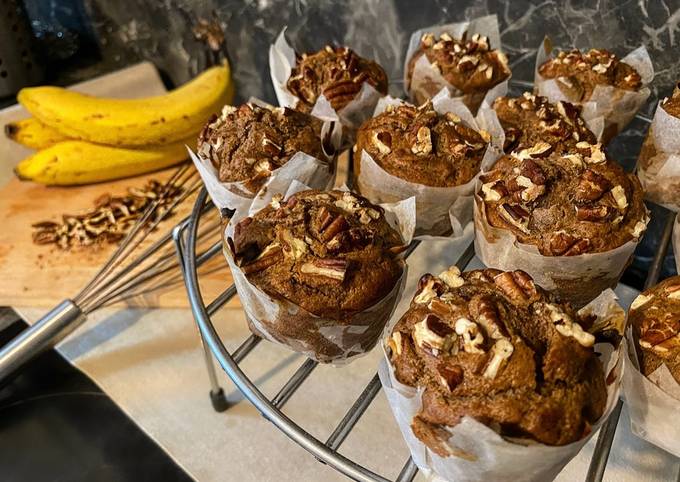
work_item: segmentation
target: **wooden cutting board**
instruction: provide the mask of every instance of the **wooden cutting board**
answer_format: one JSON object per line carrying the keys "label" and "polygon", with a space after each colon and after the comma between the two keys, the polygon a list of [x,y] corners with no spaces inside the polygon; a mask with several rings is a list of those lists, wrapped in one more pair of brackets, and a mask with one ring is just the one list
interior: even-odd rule
{"label": "wooden cutting board", "polygon": [[[32,223],[47,220],[59,221],[62,214],[76,214],[91,208],[95,199],[103,194],[123,195],[128,187],[145,185],[148,179],[166,180],[174,169],[142,176],[93,185],[67,188],[47,187],[32,183],[18,181],[12,174],[13,167],[31,151],[11,141],[4,136],[0,136],[0,198],[0,218],[3,222],[0,234],[0,306],[52,307],[62,299],[72,297],[91,279],[116,247],[109,245],[96,249],[79,249],[72,251],[64,251],[50,245],[36,245],[31,241]],[[76,85],[72,89],[95,95],[125,98],[141,97],[162,94],[165,89],[154,66],[149,63],[143,63]],[[159,307],[188,307],[185,289],[181,282],[126,301],[129,306]],[[226,262],[221,256],[217,256],[203,270],[210,273],[200,276],[203,296],[209,302],[232,283]],[[193,205],[193,197],[178,207],[176,215],[160,224],[156,237],[164,234],[189,213]],[[0,125],[27,117],[28,113],[18,105],[0,111]],[[158,281],[164,283],[177,280],[177,270]],[[218,240],[216,232],[209,241],[209,245]]]}

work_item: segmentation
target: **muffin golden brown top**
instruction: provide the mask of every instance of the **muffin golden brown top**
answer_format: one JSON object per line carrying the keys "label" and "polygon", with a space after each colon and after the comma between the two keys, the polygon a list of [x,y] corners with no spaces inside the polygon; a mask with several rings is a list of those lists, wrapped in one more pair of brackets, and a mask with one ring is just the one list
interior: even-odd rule
{"label": "muffin golden brown top", "polygon": [[553,104],[545,97],[526,92],[518,98],[500,97],[494,101],[493,108],[505,132],[504,152],[509,153],[516,149],[531,146],[541,141],[551,144],[558,153],[573,148],[576,143],[583,141],[595,143],[597,138],[588,128],[580,115],[580,108],[570,103],[561,101]]}
{"label": "muffin golden brown top", "polygon": [[446,33],[442,33],[437,39],[432,33],[426,33],[422,36],[419,48],[408,63],[408,75],[409,83],[412,76],[415,64],[424,54],[431,65],[435,65],[441,74],[450,84],[463,93],[484,92],[511,76],[507,58],[500,50],[492,49],[488,38],[478,34],[473,34],[469,39],[467,31],[459,40]]}
{"label": "muffin golden brown top", "polygon": [[559,78],[560,87],[569,94],[571,98],[580,101],[588,101],[597,85],[605,85],[631,91],[637,91],[643,86],[640,74],[630,65],[620,60],[615,54],[603,49],[592,49],[584,53],[575,49],[570,51],[561,51],[554,57],[548,60],[539,67],[538,71],[541,76],[547,79]]}
{"label": "muffin golden brown top", "polygon": [[423,275],[409,308],[396,325],[388,341],[391,362],[397,379],[403,384],[424,389],[421,409],[411,422],[414,434],[440,456],[451,455],[445,441],[450,437],[444,428],[456,426],[464,416],[471,417],[506,436],[526,438],[550,445],[564,445],[578,440],[590,431],[590,426],[602,416],[607,401],[603,369],[593,349],[595,337],[587,331],[593,320],[583,318],[568,305],[559,302],[535,284],[529,275],[522,271],[504,272],[492,268],[461,273],[455,266],[437,276]]}
{"label": "muffin golden brown top", "polygon": [[640,294],[630,306],[629,319],[640,356],[641,371],[647,377],[663,364],[667,366],[676,381],[680,384],[680,276],[675,276],[665,280]]}
{"label": "muffin golden brown top", "polygon": [[398,255],[404,248],[401,237],[386,221],[383,209],[362,197],[349,192],[309,190],[297,193],[284,202],[277,196],[269,205],[252,216],[242,219],[235,227],[233,237],[227,240],[236,262],[249,281],[274,298],[284,298],[319,316],[340,319],[369,307],[385,296],[392,290],[403,271],[403,262]]}
{"label": "muffin golden brown top", "polygon": [[270,176],[272,171],[282,166],[297,152],[303,152],[320,160],[327,160],[322,145],[321,132],[322,122],[313,117],[287,108],[268,108],[248,103],[237,107],[226,106],[220,117],[214,116],[203,129],[198,138],[198,153],[210,160],[218,172],[219,180],[223,182],[243,181],[250,192],[257,192]]}
{"label": "muffin golden brown top", "polygon": [[296,64],[287,83],[288,90],[300,99],[296,109],[305,112],[311,112],[319,96],[323,94],[336,111],[341,109],[354,99],[361,89],[364,82],[368,83],[383,95],[387,94],[388,82],[387,75],[381,66],[375,62],[361,57],[352,50],[346,47],[335,47],[327,46],[323,49],[313,54],[303,54],[297,57]]}
{"label": "muffin golden brown top", "polygon": [[366,121],[359,129],[355,149],[357,162],[363,149],[388,173],[410,182],[437,187],[451,187],[463,184],[471,180],[478,172],[489,141],[489,135],[485,132],[477,132],[453,113],[439,114],[434,109],[430,101],[418,107],[408,104],[397,106],[389,106],[384,112],[373,118]]}
{"label": "muffin golden brown top", "polygon": [[636,176],[627,173],[615,162],[607,158],[600,145],[578,142],[573,153],[552,153],[553,147],[544,141],[500,158],[491,171],[483,175],[479,194],[488,222],[493,226],[509,230],[523,243],[536,245],[542,255],[567,256],[611,250],[639,237],[645,230],[647,216],[640,184]]}

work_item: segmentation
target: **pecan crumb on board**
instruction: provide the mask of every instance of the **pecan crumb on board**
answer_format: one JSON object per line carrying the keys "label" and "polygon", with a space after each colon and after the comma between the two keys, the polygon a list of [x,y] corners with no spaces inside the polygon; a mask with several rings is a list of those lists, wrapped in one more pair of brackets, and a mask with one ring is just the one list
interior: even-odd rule
{"label": "pecan crumb on board", "polygon": [[32,240],[36,244],[54,244],[61,249],[67,250],[71,248],[100,245],[104,243],[116,243],[122,240],[152,202],[160,198],[160,205],[150,217],[149,222],[154,222],[162,217],[167,209],[183,192],[182,188],[177,187],[167,190],[165,185],[155,180],[151,180],[142,188],[129,187],[125,196],[113,196],[107,193],[100,196],[94,202],[94,208],[82,214],[73,215],[69,214],[63,214],[61,222],[49,221],[42,221],[33,224]]}

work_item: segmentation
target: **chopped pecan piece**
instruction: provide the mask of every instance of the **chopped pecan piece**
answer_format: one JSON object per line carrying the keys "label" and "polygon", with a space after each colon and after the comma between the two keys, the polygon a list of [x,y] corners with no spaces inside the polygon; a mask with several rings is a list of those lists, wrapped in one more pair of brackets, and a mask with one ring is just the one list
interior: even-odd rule
{"label": "chopped pecan piece", "polygon": [[574,196],[575,200],[582,203],[596,201],[601,198],[604,193],[611,188],[611,183],[603,176],[590,169],[586,169],[580,176]]}
{"label": "chopped pecan piece", "polygon": [[594,206],[589,205],[587,206],[576,206],[576,216],[578,220],[583,221],[589,221],[598,222],[607,219],[611,212],[610,207],[602,205]]}
{"label": "chopped pecan piece", "polygon": [[518,228],[523,232],[528,233],[528,225],[530,214],[522,207],[516,204],[509,204],[505,203],[497,207],[501,217],[510,224]]}
{"label": "chopped pecan piece", "polygon": [[344,280],[348,265],[347,260],[339,258],[317,258],[310,262],[304,263],[300,268],[301,273],[322,276],[333,280],[342,282]]}
{"label": "chopped pecan piece", "polygon": [[437,371],[439,375],[439,381],[450,393],[463,381],[464,375],[463,368],[459,365],[454,365],[450,366],[442,362],[437,367]]}
{"label": "chopped pecan piece", "polygon": [[417,155],[424,155],[429,154],[432,150],[432,145],[430,129],[425,126],[423,126],[418,129],[416,136],[416,140],[412,146],[411,149],[412,152]]}
{"label": "chopped pecan piece", "polygon": [[526,302],[535,297],[538,293],[532,278],[526,272],[519,270],[509,272],[502,272],[494,277],[494,283],[511,299],[518,302]]}
{"label": "chopped pecan piece", "polygon": [[550,250],[553,255],[560,255],[571,256],[581,254],[587,252],[590,246],[590,240],[583,238],[577,238],[563,231],[559,231],[552,236],[550,240]]}
{"label": "chopped pecan piece", "polygon": [[241,269],[244,274],[249,274],[262,271],[280,261],[283,257],[283,251],[281,247],[278,243],[272,243],[264,249],[260,255],[254,260],[242,266]]}

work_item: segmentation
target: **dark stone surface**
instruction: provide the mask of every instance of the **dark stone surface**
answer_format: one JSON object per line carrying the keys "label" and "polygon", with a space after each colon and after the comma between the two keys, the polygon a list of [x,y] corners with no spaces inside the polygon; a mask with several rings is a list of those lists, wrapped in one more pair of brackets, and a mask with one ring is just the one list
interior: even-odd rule
{"label": "dark stone surface", "polygon": [[[188,481],[192,480],[143,432],[87,377],[52,350],[34,359],[13,379],[0,388],[0,479],[6,482],[22,481],[117,481]],[[0,307],[0,327],[6,326],[0,332],[0,347],[27,326],[9,309]]]}

